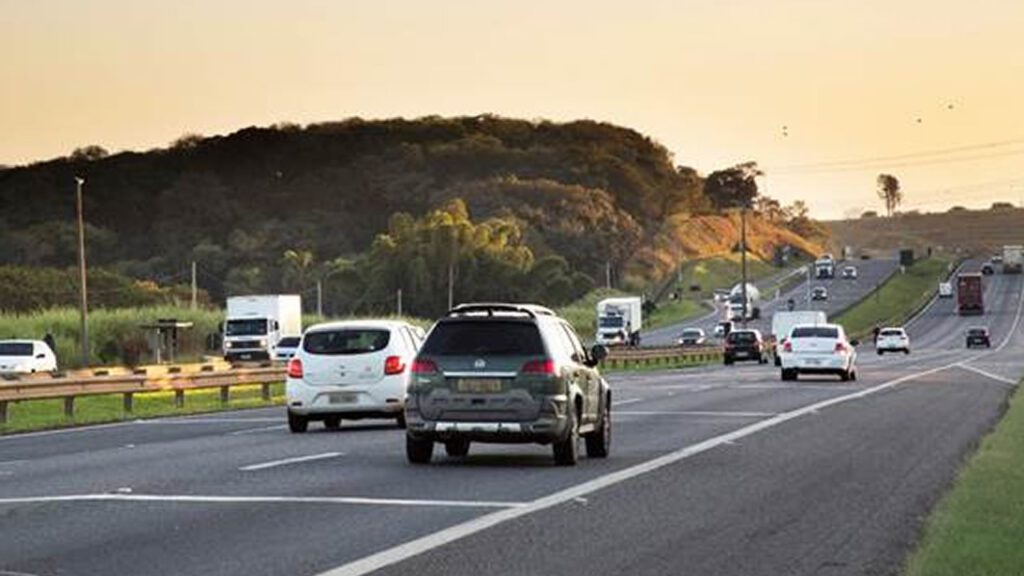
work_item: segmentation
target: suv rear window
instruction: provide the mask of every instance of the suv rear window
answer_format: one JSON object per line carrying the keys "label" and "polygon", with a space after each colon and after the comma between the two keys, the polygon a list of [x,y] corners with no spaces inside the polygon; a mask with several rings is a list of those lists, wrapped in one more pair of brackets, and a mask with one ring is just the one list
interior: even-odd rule
{"label": "suv rear window", "polygon": [[303,350],[308,353],[319,355],[353,355],[377,352],[387,347],[390,341],[390,331],[383,329],[352,329],[325,330],[307,333],[303,341]]}
{"label": "suv rear window", "polygon": [[6,343],[0,343],[0,356],[32,356],[33,352],[33,343],[24,343],[8,342]]}
{"label": "suv rear window", "polygon": [[727,337],[727,341],[731,343],[751,343],[756,341],[756,334],[752,332],[740,331],[732,331]]}
{"label": "suv rear window", "polygon": [[793,338],[838,338],[838,329],[827,327],[798,327],[793,330],[791,336]]}
{"label": "suv rear window", "polygon": [[981,328],[968,329],[968,334],[971,336],[985,336],[987,333],[987,329]]}
{"label": "suv rear window", "polygon": [[469,321],[467,322],[442,322],[436,326],[422,347],[421,354],[437,356],[464,356],[468,355],[483,356],[542,356],[545,352],[539,331],[535,324],[526,322],[490,321]]}

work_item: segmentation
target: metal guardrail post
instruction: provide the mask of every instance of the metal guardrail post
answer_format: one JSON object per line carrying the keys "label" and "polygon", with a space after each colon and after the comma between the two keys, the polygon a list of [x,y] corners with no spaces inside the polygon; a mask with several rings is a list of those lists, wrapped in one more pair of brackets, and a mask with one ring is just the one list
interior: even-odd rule
{"label": "metal guardrail post", "polygon": [[230,386],[220,386],[220,403],[225,406],[229,403],[230,399]]}
{"label": "metal guardrail post", "polygon": [[123,394],[123,412],[126,414],[131,414],[133,411],[133,398],[134,394],[131,392],[127,392]]}
{"label": "metal guardrail post", "polygon": [[265,382],[261,384],[261,397],[263,401],[268,402],[271,400],[271,394],[270,383]]}
{"label": "metal guardrail post", "polygon": [[177,389],[173,392],[175,392],[175,407],[180,409],[184,407],[185,403],[184,399],[185,391],[182,389]]}
{"label": "metal guardrail post", "polygon": [[74,416],[74,406],[75,396],[65,396],[64,399],[64,416],[69,419],[72,419]]}
{"label": "metal guardrail post", "polygon": [[9,405],[7,401],[0,401],[0,425],[7,423],[8,417],[8,407]]}

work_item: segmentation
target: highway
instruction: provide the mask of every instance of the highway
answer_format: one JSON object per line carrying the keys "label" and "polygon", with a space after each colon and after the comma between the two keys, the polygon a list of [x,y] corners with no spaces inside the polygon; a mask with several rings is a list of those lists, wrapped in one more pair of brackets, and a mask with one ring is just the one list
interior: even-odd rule
{"label": "highway", "polygon": [[[613,454],[606,460],[583,459],[575,468],[554,467],[547,447],[474,445],[467,459],[449,459],[438,449],[433,466],[411,466],[405,462],[403,433],[388,422],[345,423],[338,433],[314,426],[307,435],[291,435],[285,428],[282,408],[127,423],[93,428],[0,437],[0,574],[121,574],[316,575],[643,574],[748,575],[781,574],[886,574],[898,571],[929,509],[950,484],[960,463],[1000,416],[1016,381],[1024,375],[1021,276],[986,276],[987,316],[964,319],[953,314],[951,300],[938,300],[909,325],[914,353],[877,357],[869,346],[860,346],[860,381],[843,384],[830,377],[781,383],[777,368],[754,365],[609,375],[615,393]],[[995,345],[992,350],[964,350],[964,328],[983,323],[990,327]],[[861,263],[861,282],[869,281],[868,269],[893,263]]]}
{"label": "highway", "polygon": [[[811,287],[824,286],[828,292],[828,299],[823,301],[813,301],[808,298],[808,282],[801,282],[776,299],[774,293],[767,294],[762,290],[761,319],[748,322],[748,327],[760,330],[767,335],[770,331],[772,314],[778,309],[785,309],[788,300],[793,299],[796,310],[824,310],[829,318],[858,302],[900,269],[897,260],[891,259],[872,259],[840,262],[837,266],[837,276],[832,279],[813,279],[810,283]],[[693,327],[702,328],[710,337],[722,313],[715,311],[693,320],[670,326],[647,331],[642,334],[643,345],[656,346],[672,345],[677,341],[683,329]],[[854,265],[858,270],[858,277],[854,279],[842,279],[839,273],[845,265]]]}

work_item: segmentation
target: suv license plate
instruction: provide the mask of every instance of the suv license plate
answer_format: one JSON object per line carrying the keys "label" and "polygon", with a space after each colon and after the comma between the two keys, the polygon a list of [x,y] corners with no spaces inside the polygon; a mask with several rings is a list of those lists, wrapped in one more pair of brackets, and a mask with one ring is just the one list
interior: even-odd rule
{"label": "suv license plate", "polygon": [[500,393],[503,387],[502,380],[493,378],[488,379],[484,378],[465,378],[457,380],[457,388],[458,392],[471,393]]}
{"label": "suv license plate", "polygon": [[358,402],[358,395],[355,393],[332,393],[328,395],[328,400],[330,404],[352,404]]}

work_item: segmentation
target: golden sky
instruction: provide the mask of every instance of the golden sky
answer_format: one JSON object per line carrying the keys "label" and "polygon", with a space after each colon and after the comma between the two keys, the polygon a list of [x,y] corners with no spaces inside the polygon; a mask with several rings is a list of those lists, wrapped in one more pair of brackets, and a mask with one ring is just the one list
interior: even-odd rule
{"label": "golden sky", "polygon": [[[0,0],[0,164],[18,164],[63,155],[84,144],[99,144],[112,151],[164,146],[183,133],[220,134],[251,125],[329,121],[351,116],[378,117],[495,113],[507,116],[561,120],[592,118],[629,126],[654,137],[675,153],[678,162],[706,172],[749,159],[759,161],[767,173],[761,189],[785,201],[805,199],[819,217],[837,217],[856,209],[882,207],[874,194],[874,177],[883,170],[897,175],[903,183],[907,209],[940,210],[954,204],[985,206],[996,200],[1021,202],[1024,193],[1024,0],[973,0],[515,0]],[[876,158],[878,162],[821,166],[830,162]]]}

